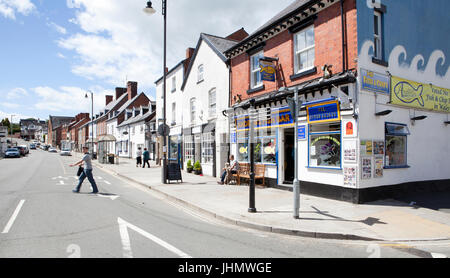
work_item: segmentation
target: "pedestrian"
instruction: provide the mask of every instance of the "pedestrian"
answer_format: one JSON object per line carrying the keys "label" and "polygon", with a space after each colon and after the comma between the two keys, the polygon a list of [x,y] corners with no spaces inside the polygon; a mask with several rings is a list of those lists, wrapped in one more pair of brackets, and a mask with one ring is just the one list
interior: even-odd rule
{"label": "pedestrian", "polygon": [[143,157],[144,161],[143,166],[144,169],[146,164],[148,165],[148,168],[150,168],[149,159],[150,161],[150,154],[148,150],[147,149],[146,147],[144,150]]}
{"label": "pedestrian", "polygon": [[231,174],[236,174],[238,170],[239,172],[240,166],[236,159],[235,161],[234,155],[230,155],[229,160],[230,158],[230,166],[224,168],[221,177],[221,181],[217,183],[223,185],[227,176]]}
{"label": "pedestrian", "polygon": [[84,155],[82,159],[78,162],[74,164],[70,165],[70,167],[81,166],[84,164],[84,169],[79,178],[79,181],[77,187],[73,190],[71,190],[75,193],[79,193],[81,186],[86,178],[87,177],[92,187],[93,191],[92,193],[94,194],[98,193],[98,189],[92,173],[93,170],[92,165],[92,159],[90,154],[89,153],[89,148],[87,147],[82,147]]}
{"label": "pedestrian", "polygon": [[142,152],[141,147],[138,147],[138,149],[136,155],[136,167],[138,167],[142,166]]}

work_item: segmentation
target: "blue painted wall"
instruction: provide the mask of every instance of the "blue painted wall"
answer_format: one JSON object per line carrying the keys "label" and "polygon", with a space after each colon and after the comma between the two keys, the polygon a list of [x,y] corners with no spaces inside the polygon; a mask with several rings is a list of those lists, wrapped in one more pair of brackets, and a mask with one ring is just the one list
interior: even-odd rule
{"label": "blue painted wall", "polygon": [[[438,75],[443,76],[445,75],[450,65],[450,0],[377,0],[387,7],[387,11],[384,15],[384,54],[385,60],[389,60],[389,55],[394,47],[401,45],[406,49],[407,57],[402,54],[399,58],[399,62],[405,62],[410,65],[412,59],[417,55],[421,55],[425,58],[425,62],[418,65],[418,70],[424,70],[429,57],[433,51],[440,50],[444,53],[446,62],[442,65],[442,59],[436,64],[436,71]],[[367,5],[372,0],[356,0],[357,4],[358,52],[361,56],[361,49],[365,41],[369,40],[373,41],[374,20],[373,18],[374,10]]]}

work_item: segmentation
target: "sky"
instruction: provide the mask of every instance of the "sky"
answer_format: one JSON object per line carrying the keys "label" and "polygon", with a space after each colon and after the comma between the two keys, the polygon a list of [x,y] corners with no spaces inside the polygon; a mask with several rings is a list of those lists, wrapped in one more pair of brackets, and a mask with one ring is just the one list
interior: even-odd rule
{"label": "sky", "polygon": [[[87,91],[94,92],[94,114],[105,106],[105,95],[114,95],[114,87],[126,87],[126,81],[138,81],[138,92],[145,92],[149,98],[155,99],[155,81],[162,76],[163,50],[163,17],[161,13],[162,0],[152,1],[157,13],[150,16],[142,12],[148,0],[0,0],[0,87],[0,119],[13,116],[13,122],[17,122],[22,118],[48,119],[49,115],[72,116],[82,112],[91,112],[91,99],[85,97]],[[201,32],[224,37],[243,27],[250,34],[294,1],[292,0],[226,0],[167,0],[167,66],[171,68],[184,59],[187,47],[195,47]]]}

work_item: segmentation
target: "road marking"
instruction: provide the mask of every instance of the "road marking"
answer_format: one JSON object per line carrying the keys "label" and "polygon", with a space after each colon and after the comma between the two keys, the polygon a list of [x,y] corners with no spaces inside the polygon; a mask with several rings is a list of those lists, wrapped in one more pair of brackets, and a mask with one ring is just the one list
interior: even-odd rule
{"label": "road marking", "polygon": [[21,200],[19,203],[19,204],[15,210],[12,216],[5,227],[2,233],[3,234],[4,234],[8,233],[12,226],[20,211],[25,201],[26,200]]}
{"label": "road marking", "polygon": [[120,218],[118,218],[119,229],[123,248],[123,256],[126,258],[133,258],[133,256],[131,248],[131,244],[129,236],[128,229],[129,228],[149,239],[168,250],[182,258],[192,258],[191,256],[183,252],[170,244],[155,236],[129,223]]}
{"label": "road marking", "polygon": [[60,185],[64,185],[64,182],[65,181],[61,180],[59,181]]}
{"label": "road marking", "polygon": [[98,197],[109,198],[114,201],[116,199],[120,197],[121,196],[113,195],[109,195],[97,194]]}
{"label": "road marking", "polygon": [[446,258],[448,257],[444,254],[436,253],[431,253],[432,257],[435,258]]}
{"label": "road marking", "polygon": [[109,185],[111,185],[111,183],[105,180],[104,182]]}

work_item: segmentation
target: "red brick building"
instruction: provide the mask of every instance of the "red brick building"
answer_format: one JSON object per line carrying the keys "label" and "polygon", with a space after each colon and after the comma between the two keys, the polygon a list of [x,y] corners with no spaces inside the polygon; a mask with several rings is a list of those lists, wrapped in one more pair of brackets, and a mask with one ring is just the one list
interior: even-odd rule
{"label": "red brick building", "polygon": [[[255,109],[255,127],[254,146],[255,164],[265,166],[266,185],[281,188],[291,189],[295,171],[294,162],[294,140],[299,140],[299,173],[303,192],[320,195],[328,190],[333,191],[342,181],[335,182],[342,177],[341,153],[342,135],[341,123],[345,120],[353,120],[354,106],[351,101],[355,94],[358,47],[357,42],[356,0],[297,0],[266,23],[249,36],[225,52],[229,59],[230,73],[230,108],[226,111],[230,123],[230,151],[240,163],[250,163],[250,146],[249,121],[250,110]],[[330,120],[311,123],[307,108],[325,104],[337,109],[333,114],[340,115]],[[296,131],[294,127],[294,120],[286,99],[294,95],[294,90],[298,90],[299,98],[304,104],[298,118],[301,127]],[[324,162],[311,154],[320,151],[318,145],[330,147],[335,154],[333,158]],[[264,75],[272,81],[262,80]]]}

